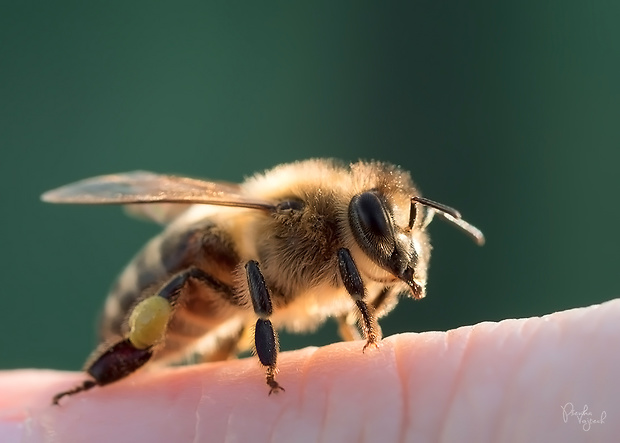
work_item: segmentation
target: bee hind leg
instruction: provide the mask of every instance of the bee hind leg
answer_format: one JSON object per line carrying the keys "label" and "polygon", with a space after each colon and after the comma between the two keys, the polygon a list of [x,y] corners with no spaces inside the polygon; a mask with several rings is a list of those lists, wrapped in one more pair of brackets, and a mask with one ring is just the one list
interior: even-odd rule
{"label": "bee hind leg", "polygon": [[190,268],[172,277],[155,295],[144,299],[134,307],[129,318],[130,331],[127,337],[112,344],[108,343],[104,344],[97,349],[86,364],[86,371],[92,378],[76,388],[60,393],[53,397],[53,404],[57,404],[61,398],[91,389],[95,386],[103,386],[119,380],[133,373],[149,361],[153,355],[154,348],[163,341],[169,321],[174,311],[174,306],[181,295],[189,279],[193,278],[207,284],[213,279],[198,268]]}
{"label": "bee hind leg", "polygon": [[262,365],[266,367],[266,382],[270,388],[269,395],[286,390],[274,379],[277,372],[277,357],[279,346],[277,336],[269,319],[273,311],[272,307],[271,298],[263,276],[256,261],[251,260],[245,266],[248,284],[254,310],[259,317],[256,323],[254,334],[255,340],[255,349],[260,361]]}
{"label": "bee hind leg", "polygon": [[97,386],[96,382],[92,380],[85,380],[83,384],[69,390],[61,392],[55,395],[52,400],[52,405],[59,405],[60,399],[66,396],[74,395],[76,393],[85,391]]}
{"label": "bee hind leg", "polygon": [[130,339],[124,339],[105,349],[87,368],[87,373],[95,380],[87,380],[81,385],[53,396],[52,404],[58,405],[61,398],[85,391],[97,386],[102,386],[118,380],[130,374],[146,363],[152,356],[151,348],[141,349],[132,344]]}

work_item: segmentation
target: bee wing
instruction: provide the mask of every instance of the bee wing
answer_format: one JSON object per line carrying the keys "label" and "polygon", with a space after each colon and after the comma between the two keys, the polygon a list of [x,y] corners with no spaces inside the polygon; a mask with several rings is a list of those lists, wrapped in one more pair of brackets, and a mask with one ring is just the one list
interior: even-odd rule
{"label": "bee wing", "polygon": [[175,203],[152,203],[148,204],[132,204],[124,205],[123,208],[127,215],[143,220],[150,221],[163,225],[168,224],[189,208],[193,204]]}
{"label": "bee wing", "polygon": [[160,217],[149,215],[157,211],[132,210],[133,212],[156,221],[172,219],[190,204],[204,204],[239,207],[266,210],[272,210],[276,207],[270,202],[254,198],[245,194],[240,185],[226,182],[213,182],[183,177],[157,174],[144,171],[134,171],[134,172],[106,175],[85,179],[44,193],[41,197],[43,201],[53,203],[84,204],[124,204],[168,203],[181,204],[181,210],[164,210],[169,214]]}

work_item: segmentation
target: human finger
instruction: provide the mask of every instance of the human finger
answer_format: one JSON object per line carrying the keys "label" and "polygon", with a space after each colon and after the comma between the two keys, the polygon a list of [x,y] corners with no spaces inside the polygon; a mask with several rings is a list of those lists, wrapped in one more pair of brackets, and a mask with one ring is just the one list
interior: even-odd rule
{"label": "human finger", "polygon": [[[119,382],[63,399],[61,406],[51,406],[51,396],[83,380],[83,375],[70,373],[11,371],[0,375],[0,441],[7,441],[2,433],[23,442],[172,441],[479,441],[583,441],[584,437],[607,442],[620,434],[620,423],[600,416],[620,409],[620,386],[614,381],[620,369],[620,358],[613,349],[619,338],[620,299],[605,304],[528,319],[488,322],[443,333],[401,334],[383,340],[380,348],[361,352],[362,342],[347,342],[281,354],[279,381],[287,391],[268,397],[256,360],[248,359],[156,371],[144,371]],[[590,415],[581,414],[586,404]]]}

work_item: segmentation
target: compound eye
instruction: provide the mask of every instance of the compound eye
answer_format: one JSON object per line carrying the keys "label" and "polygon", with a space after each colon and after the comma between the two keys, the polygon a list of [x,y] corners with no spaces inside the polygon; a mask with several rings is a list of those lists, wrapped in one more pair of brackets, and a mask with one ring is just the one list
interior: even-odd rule
{"label": "compound eye", "polygon": [[355,232],[357,227],[364,235],[369,240],[373,240],[393,239],[394,235],[392,226],[389,215],[383,202],[376,193],[368,191],[357,195],[351,201],[349,209],[351,219]]}

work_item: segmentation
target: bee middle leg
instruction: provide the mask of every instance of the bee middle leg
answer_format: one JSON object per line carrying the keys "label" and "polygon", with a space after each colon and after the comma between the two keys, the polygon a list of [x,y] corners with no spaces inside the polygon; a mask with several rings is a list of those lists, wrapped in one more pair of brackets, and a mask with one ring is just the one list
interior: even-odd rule
{"label": "bee middle leg", "polygon": [[254,311],[259,317],[256,323],[254,332],[256,352],[262,365],[266,367],[266,382],[270,387],[269,395],[286,390],[275,381],[275,376],[277,372],[277,355],[279,350],[279,346],[277,336],[269,319],[273,311],[272,307],[271,298],[263,276],[256,261],[251,260],[245,266],[248,285],[253,305]]}
{"label": "bee middle leg", "polygon": [[163,341],[170,320],[177,302],[182,295],[190,278],[194,279],[216,291],[223,291],[229,288],[200,269],[192,267],[174,276],[164,284],[156,294],[144,299],[134,307],[129,318],[130,331],[124,339],[111,344],[105,344],[96,350],[86,366],[86,372],[94,379],[85,381],[82,385],[70,390],[57,394],[53,399],[53,404],[57,404],[61,398],[91,389],[96,386],[103,386],[119,380],[136,371],[150,360],[157,345]]}
{"label": "bee middle leg", "polygon": [[377,347],[377,343],[381,337],[381,331],[375,315],[375,310],[372,304],[368,304],[365,300],[366,296],[366,290],[363,281],[349,250],[345,248],[340,248],[337,253],[339,269],[342,280],[347,291],[354,300],[360,316],[360,326],[367,341],[363,349],[364,350],[370,346]]}

